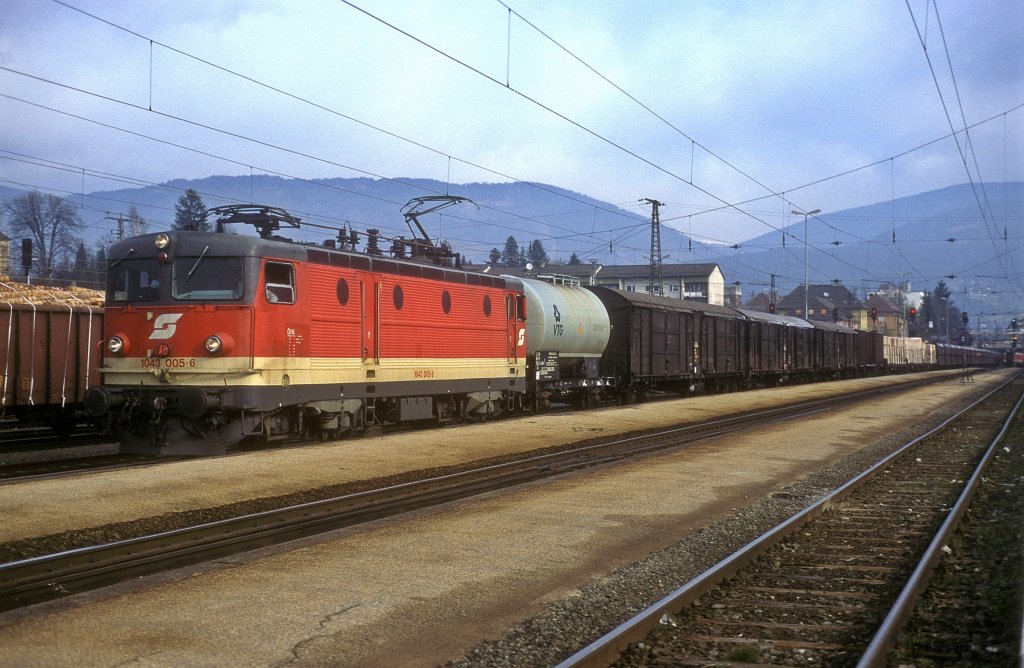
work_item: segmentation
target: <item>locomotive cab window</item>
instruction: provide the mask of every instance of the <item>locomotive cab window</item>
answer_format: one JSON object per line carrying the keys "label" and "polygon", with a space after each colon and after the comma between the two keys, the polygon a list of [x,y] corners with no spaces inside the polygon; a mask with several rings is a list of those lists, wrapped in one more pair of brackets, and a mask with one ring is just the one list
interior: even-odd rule
{"label": "locomotive cab window", "polygon": [[268,261],[264,267],[265,287],[265,295],[268,302],[275,303],[284,303],[291,304],[295,302],[295,286],[293,265],[289,263],[273,262]]}
{"label": "locomotive cab window", "polygon": [[107,301],[113,303],[123,302],[154,301],[160,297],[159,264],[155,258],[147,259],[115,261],[108,272]]}
{"label": "locomotive cab window", "polygon": [[194,300],[198,301],[217,300],[236,300],[242,298],[243,286],[243,277],[242,262],[240,258],[212,258],[201,254],[196,257],[178,257],[172,264],[172,275],[171,296],[177,300]]}

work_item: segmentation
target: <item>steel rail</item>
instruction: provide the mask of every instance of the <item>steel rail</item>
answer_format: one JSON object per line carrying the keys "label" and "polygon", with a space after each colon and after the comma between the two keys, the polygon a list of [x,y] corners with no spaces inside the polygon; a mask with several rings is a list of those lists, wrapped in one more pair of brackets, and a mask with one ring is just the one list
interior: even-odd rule
{"label": "steel rail", "polygon": [[[908,389],[908,383],[895,388],[885,387],[776,408],[752,411],[706,422],[667,429],[402,484],[376,490],[371,490],[139,537],[0,564],[0,610],[8,610],[150,574],[197,563],[443,503],[652,452],[659,451],[777,421],[795,419],[845,403],[852,403],[900,389]],[[936,381],[927,378],[910,386]]]}
{"label": "steel rail", "polygon": [[886,658],[909,619],[914,607],[928,584],[933,570],[943,556],[943,551],[954,531],[969,508],[970,504],[995,453],[1024,402],[1024,393],[1018,400],[996,436],[992,440],[956,502],[947,515],[897,599],[857,664],[857,668],[872,668],[886,665]]}
{"label": "steel rail", "polygon": [[927,432],[914,438],[889,455],[817,501],[766,532],[688,582],[559,663],[555,668],[570,668],[611,665],[631,644],[643,640],[665,614],[676,614],[765,553],[773,546],[800,529],[882,472],[891,464],[925,440],[945,429],[964,414],[974,409],[1016,380],[1020,375],[1013,376]]}

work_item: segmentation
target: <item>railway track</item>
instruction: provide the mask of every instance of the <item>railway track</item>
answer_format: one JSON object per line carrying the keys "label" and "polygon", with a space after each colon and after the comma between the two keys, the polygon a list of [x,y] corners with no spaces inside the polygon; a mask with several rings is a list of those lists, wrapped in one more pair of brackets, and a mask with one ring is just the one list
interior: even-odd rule
{"label": "railway track", "polygon": [[161,457],[142,455],[116,454],[77,455],[73,457],[48,460],[22,462],[0,465],[0,484],[18,483],[36,479],[115,470],[132,467],[167,463],[182,460],[177,457]]}
{"label": "railway track", "polygon": [[57,435],[47,427],[14,427],[6,426],[0,430],[0,453],[6,453],[33,450],[50,450],[87,445],[110,441],[102,433],[91,427],[85,426],[71,434],[64,436]]}
{"label": "railway track", "polygon": [[[964,515],[982,475],[1024,400],[1019,379],[1001,387],[909,444],[823,499],[789,519],[561,663],[559,668],[604,665],[633,666],[702,666],[727,664],[861,666],[885,665],[886,655],[900,634],[960,518]],[[971,436],[996,421],[1003,422],[995,439],[985,442]],[[946,625],[940,632],[947,637],[957,632]],[[1017,527],[1005,526],[1001,529],[1013,533]],[[929,635],[919,627],[916,634]]]}
{"label": "railway track", "polygon": [[[605,464],[745,429],[756,429],[772,422],[795,419],[895,391],[891,386],[817,401],[813,403],[745,413],[708,422],[598,443],[410,482],[231,518],[98,545],[86,545],[54,554],[43,554],[0,565],[0,609],[11,609],[148,574],[184,566],[413,510],[489,492],[587,467]],[[908,389],[906,383],[894,389]]]}

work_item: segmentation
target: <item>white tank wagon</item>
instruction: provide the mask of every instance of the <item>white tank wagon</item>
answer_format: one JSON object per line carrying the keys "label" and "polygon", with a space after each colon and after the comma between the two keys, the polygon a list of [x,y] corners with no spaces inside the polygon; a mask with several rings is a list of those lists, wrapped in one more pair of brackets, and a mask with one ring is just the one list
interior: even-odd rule
{"label": "white tank wagon", "polygon": [[609,317],[601,301],[597,296],[581,287],[578,279],[573,277],[552,275],[521,279],[527,307],[527,378],[535,384],[534,399],[540,409],[553,399],[584,407],[590,405],[607,383],[600,375],[600,359],[608,343],[610,331]]}

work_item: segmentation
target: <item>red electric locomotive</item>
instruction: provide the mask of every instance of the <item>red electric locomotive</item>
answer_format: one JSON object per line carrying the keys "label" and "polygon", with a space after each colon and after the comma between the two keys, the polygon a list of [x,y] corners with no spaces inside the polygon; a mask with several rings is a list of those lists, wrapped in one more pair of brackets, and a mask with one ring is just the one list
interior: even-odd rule
{"label": "red electric locomotive", "polygon": [[[263,441],[299,436],[328,438],[372,425],[411,420],[444,420],[501,413],[525,392],[525,298],[518,280],[469,272],[429,262],[383,257],[372,235],[365,252],[296,243],[273,235],[282,225],[298,227],[299,220],[281,209],[256,206],[231,206],[210,210],[217,218],[217,232],[180,231],[145,235],[117,242],[110,248],[105,330],[107,345],[102,385],[89,390],[86,409],[120,437],[123,451],[168,454],[218,454],[247,438]],[[226,223],[254,223],[261,238],[223,233]],[[443,260],[445,255],[432,245],[422,259]]]}

